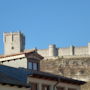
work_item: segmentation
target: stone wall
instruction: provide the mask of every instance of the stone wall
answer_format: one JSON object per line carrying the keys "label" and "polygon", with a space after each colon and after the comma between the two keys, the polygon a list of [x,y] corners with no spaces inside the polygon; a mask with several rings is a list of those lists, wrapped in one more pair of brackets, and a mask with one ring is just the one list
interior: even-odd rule
{"label": "stone wall", "polygon": [[81,86],[81,90],[90,90],[90,82],[87,82],[87,83]]}
{"label": "stone wall", "polygon": [[47,49],[37,49],[37,51],[38,53],[46,58],[46,57],[50,57],[61,56],[75,56],[76,55],[77,56],[90,55],[90,45],[88,42],[88,46],[80,47],[71,46],[66,48],[57,48],[56,45],[49,45],[49,48]]}
{"label": "stone wall", "polygon": [[58,56],[70,55],[70,48],[59,48],[58,51]]}
{"label": "stone wall", "polygon": [[88,55],[89,54],[88,51],[88,47],[75,47],[74,50],[74,54],[77,55]]}
{"label": "stone wall", "polygon": [[4,33],[3,38],[4,36],[3,40],[4,38],[3,42],[4,40],[4,54],[8,55],[9,54],[13,54],[18,53],[24,51],[25,47],[25,39],[24,35],[20,32],[13,32],[9,33]]}
{"label": "stone wall", "polygon": [[48,53],[48,49],[42,49],[40,50],[39,48],[37,52],[41,55],[45,57],[48,57],[49,51]]}

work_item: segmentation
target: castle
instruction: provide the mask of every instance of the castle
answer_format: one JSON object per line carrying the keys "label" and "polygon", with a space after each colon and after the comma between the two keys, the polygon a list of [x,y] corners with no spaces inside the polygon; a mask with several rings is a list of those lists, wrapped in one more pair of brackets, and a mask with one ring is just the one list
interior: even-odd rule
{"label": "castle", "polygon": [[3,40],[4,42],[4,53],[5,55],[10,54],[21,52],[23,52],[25,48],[25,36],[20,32],[16,32],[12,33],[13,32],[9,33],[4,33],[3,37],[4,36]]}
{"label": "castle", "polygon": [[[84,47],[79,47],[71,46],[68,48],[57,48],[56,45],[49,45],[49,48],[47,49],[36,49],[38,53],[44,57],[44,59],[45,60],[41,61],[41,70],[44,71],[56,74],[63,75],[63,76],[72,78],[81,80],[90,81],[90,43],[88,43],[88,46]],[[25,36],[20,32],[14,32],[12,33],[4,33],[4,54],[6,55],[13,54],[26,51],[25,48]]]}
{"label": "castle", "polygon": [[[37,49],[38,53],[45,57],[46,58],[58,57],[67,56],[81,56],[85,57],[86,56],[90,56],[90,43],[88,43],[88,46],[83,47],[79,47],[71,46],[67,48],[59,48],[55,46],[57,45],[49,45],[49,48],[47,49]],[[10,32],[12,33],[4,33],[4,54],[9,54],[14,53],[21,52],[25,50],[25,36],[20,32],[12,32],[14,33]]]}
{"label": "castle", "polygon": [[77,56],[75,57],[80,56],[85,57],[86,56],[90,56],[90,43],[88,43],[88,46],[83,47],[79,47],[71,46],[67,48],[57,48],[56,45],[49,45],[49,48],[47,49],[38,50],[38,53],[47,58],[59,57],[63,57],[67,56],[71,57],[69,56],[75,56],[73,57]]}
{"label": "castle", "polygon": [[[55,63],[57,61],[56,58],[55,59],[51,59],[51,61],[50,61],[48,57],[48,59],[46,59],[36,52],[40,52],[39,51],[38,49],[30,50],[25,50],[25,36],[20,32],[14,32],[12,33],[4,33],[4,55],[0,55],[0,80],[1,84],[0,89],[2,86],[2,90],[10,90],[12,87],[13,86],[16,86],[16,88],[14,87],[12,88],[15,90],[16,90],[19,85],[21,87],[21,89],[17,89],[19,90],[52,90],[81,90],[81,85],[84,85],[86,82],[79,80],[71,79],[73,78],[64,77],[60,75],[54,75],[57,73],[53,72],[55,74],[49,73],[45,70],[45,67],[47,67],[47,70],[51,69],[47,66],[48,64],[51,66],[54,67],[54,69],[50,70],[51,71],[55,71],[53,70],[56,68],[59,69],[56,66],[60,65],[58,64],[64,64],[60,62],[55,66]],[[54,52],[53,48],[51,45],[50,48],[50,52],[49,57],[54,57],[56,56],[56,54],[52,56],[52,52]],[[48,61],[53,62],[54,60],[54,62],[52,66],[51,64],[47,62]],[[59,58],[57,58],[59,61],[63,61],[58,59],[60,59],[61,58],[57,56]],[[57,53],[57,50],[55,50],[55,53]],[[3,82],[5,86],[6,85],[4,88],[3,84]],[[54,45],[53,44],[54,48],[56,49]],[[59,68],[62,69],[62,68],[63,67]],[[4,76],[4,78],[1,77]],[[9,87],[6,86],[9,85]],[[44,63],[46,62],[46,64]],[[61,69],[60,71],[62,71]]]}

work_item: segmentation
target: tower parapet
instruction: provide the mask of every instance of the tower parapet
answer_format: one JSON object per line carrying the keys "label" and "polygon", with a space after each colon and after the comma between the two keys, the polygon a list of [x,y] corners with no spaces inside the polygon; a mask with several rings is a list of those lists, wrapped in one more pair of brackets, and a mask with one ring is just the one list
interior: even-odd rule
{"label": "tower parapet", "polygon": [[40,55],[44,56],[46,58],[56,57],[69,56],[75,56],[73,57],[78,56],[90,56],[90,43],[88,43],[88,46],[82,46],[84,47],[80,46],[81,47],[76,46],[72,46],[64,48],[57,48],[56,45],[49,45],[49,48],[47,49],[40,49],[36,51],[38,51]]}
{"label": "tower parapet", "polygon": [[74,46],[70,46],[70,55],[74,55]]}
{"label": "tower parapet", "polygon": [[20,32],[11,32],[9,33],[5,33],[3,34],[4,38],[3,37],[4,41],[3,39],[4,43],[4,54],[11,54],[18,53],[24,51],[25,47],[25,36]]}
{"label": "tower parapet", "polygon": [[88,44],[88,53],[90,56],[90,41]]}
{"label": "tower parapet", "polygon": [[57,49],[55,44],[51,45],[49,45],[49,50],[48,48],[49,52],[49,56],[53,57],[51,56],[57,56],[58,52],[57,54]]}

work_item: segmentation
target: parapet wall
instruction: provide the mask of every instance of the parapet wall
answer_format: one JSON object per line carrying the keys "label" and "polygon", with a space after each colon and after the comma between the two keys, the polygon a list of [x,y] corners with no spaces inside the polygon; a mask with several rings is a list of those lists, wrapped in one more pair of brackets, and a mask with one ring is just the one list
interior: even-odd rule
{"label": "parapet wall", "polygon": [[45,57],[48,57],[49,55],[48,49],[40,49],[42,50],[38,49],[37,52],[41,55]]}
{"label": "parapet wall", "polygon": [[75,50],[74,54],[77,55],[89,55],[88,51],[88,47],[75,47],[74,52]]}
{"label": "parapet wall", "polygon": [[59,48],[58,51],[58,56],[70,55],[70,48]]}
{"label": "parapet wall", "polygon": [[49,48],[48,49],[44,49],[40,50],[41,49],[37,50],[39,54],[40,54],[45,57],[50,57],[63,56],[79,56],[86,55],[90,55],[90,44],[89,42],[88,46],[83,47],[79,47],[71,46],[67,48],[57,48],[56,45],[49,45]]}
{"label": "parapet wall", "polygon": [[71,50],[71,46],[70,48],[59,48],[58,52],[58,56],[73,55],[89,55],[88,51],[88,47],[73,47]]}

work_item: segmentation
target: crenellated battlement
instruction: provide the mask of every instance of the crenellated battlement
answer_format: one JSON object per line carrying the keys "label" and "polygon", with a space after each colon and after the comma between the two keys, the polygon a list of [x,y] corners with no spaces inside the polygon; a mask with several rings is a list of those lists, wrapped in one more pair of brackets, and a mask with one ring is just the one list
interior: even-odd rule
{"label": "crenellated battlement", "polygon": [[79,47],[71,46],[67,48],[59,48],[55,46],[57,45],[49,45],[49,48],[47,49],[39,49],[37,50],[39,54],[40,54],[45,57],[50,57],[63,56],[84,56],[82,55],[86,56],[84,55],[90,55],[90,43],[88,43],[88,45],[84,47]]}
{"label": "crenellated battlement", "polygon": [[8,32],[10,33],[6,32],[3,34],[4,50],[4,54],[6,55],[13,54],[24,51],[25,47],[25,37],[23,33],[19,32]]}

